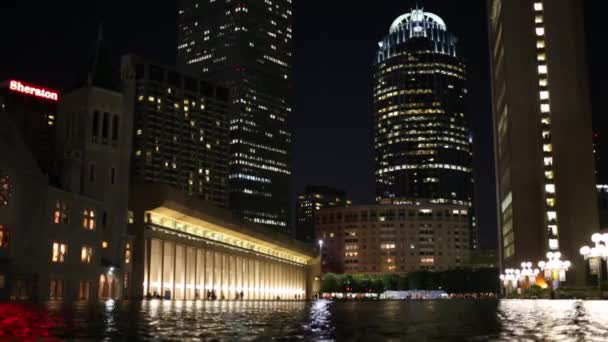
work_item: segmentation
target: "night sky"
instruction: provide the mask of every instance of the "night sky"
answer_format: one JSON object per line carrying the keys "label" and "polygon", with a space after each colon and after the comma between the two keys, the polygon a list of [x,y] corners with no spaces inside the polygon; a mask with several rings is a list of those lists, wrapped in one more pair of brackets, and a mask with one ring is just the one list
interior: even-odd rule
{"label": "night sky", "polygon": [[[374,190],[372,147],[372,80],[371,69],[377,44],[387,33],[393,20],[410,9],[415,1],[401,0],[352,1],[340,0],[295,0],[294,36],[295,40],[294,78],[295,100],[292,124],[294,135],[294,191],[301,191],[306,184],[328,185],[345,189],[356,203],[373,202]],[[90,54],[100,21],[104,23],[104,37],[117,55],[133,52],[165,64],[175,64],[177,1],[109,0],[56,2],[32,2],[4,0],[0,6],[0,42],[2,46],[0,65],[0,80],[11,77],[60,89],[73,84],[75,75]],[[449,29],[460,38],[461,53],[468,66],[468,118],[475,138],[474,153],[476,207],[482,247],[494,248],[496,239],[496,220],[488,52],[485,0],[425,0],[424,9],[443,17]],[[590,59],[594,77],[592,89],[596,99],[603,95],[600,81],[606,72],[597,52]],[[597,20],[588,20],[589,37],[593,43],[601,29]],[[598,100],[594,109],[600,134],[606,126]],[[586,0],[591,13],[600,11],[598,1]]]}

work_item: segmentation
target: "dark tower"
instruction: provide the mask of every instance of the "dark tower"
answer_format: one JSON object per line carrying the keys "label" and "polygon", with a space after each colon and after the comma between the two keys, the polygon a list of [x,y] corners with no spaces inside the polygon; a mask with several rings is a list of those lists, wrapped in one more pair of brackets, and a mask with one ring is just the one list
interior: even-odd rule
{"label": "dark tower", "polygon": [[235,2],[180,0],[178,30],[178,62],[183,68],[227,87],[231,90],[232,114],[230,120],[230,158],[229,181],[230,185],[229,206],[232,211],[246,220],[271,227],[283,232],[289,232],[290,212],[291,147],[291,134],[288,123],[289,115],[292,110],[291,90],[292,40],[292,0],[287,0]]}

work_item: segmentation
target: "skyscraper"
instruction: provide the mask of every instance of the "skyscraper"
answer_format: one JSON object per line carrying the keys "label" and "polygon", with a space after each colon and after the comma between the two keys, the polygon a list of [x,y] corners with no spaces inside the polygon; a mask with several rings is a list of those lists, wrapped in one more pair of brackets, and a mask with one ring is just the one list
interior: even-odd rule
{"label": "skyscraper", "polygon": [[503,267],[515,267],[524,261],[539,262],[548,251],[560,251],[565,259],[572,261],[574,266],[567,280],[577,284],[584,284],[586,267],[578,249],[587,243],[592,233],[598,231],[598,224],[592,140],[590,100],[583,30],[583,2],[576,0],[490,0],[488,4],[490,21],[489,27],[493,93],[493,108],[500,249]]}
{"label": "skyscraper", "polygon": [[438,16],[417,8],[398,17],[391,25],[389,34],[381,41],[374,66],[374,86],[373,90],[374,106],[376,178],[377,200],[389,198],[408,202],[427,198],[432,203],[452,204],[472,206],[472,143],[471,134],[465,117],[466,75],[465,65],[458,53],[456,37],[447,30],[446,23]]}
{"label": "skyscraper", "polygon": [[228,127],[227,119],[229,103],[228,89],[176,71],[172,68],[149,62],[134,55],[125,55],[122,62],[122,70],[125,98],[129,111],[133,113],[134,121],[133,161],[131,169],[131,183],[165,184],[211,203],[219,207],[227,207],[228,153]]}
{"label": "skyscraper", "polygon": [[351,201],[346,199],[346,191],[324,186],[306,186],[304,193],[300,194],[297,199],[296,218],[296,238],[301,241],[313,242],[315,238],[314,223],[314,216],[319,210],[324,208],[343,207],[351,205]]}
{"label": "skyscraper", "polygon": [[233,108],[230,123],[230,163],[229,178],[230,186],[229,207],[241,218],[287,232],[290,219],[291,138],[288,121],[291,110],[292,30],[292,0],[255,0],[244,2],[181,0],[179,8],[178,29],[178,63],[185,69],[230,88]]}

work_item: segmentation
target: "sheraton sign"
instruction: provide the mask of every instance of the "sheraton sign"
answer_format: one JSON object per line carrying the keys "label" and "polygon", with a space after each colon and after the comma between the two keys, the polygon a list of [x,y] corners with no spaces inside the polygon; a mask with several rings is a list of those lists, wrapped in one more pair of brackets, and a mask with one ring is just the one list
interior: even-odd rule
{"label": "sheraton sign", "polygon": [[24,83],[20,81],[14,80],[9,80],[9,89],[12,91],[28,95],[31,95],[40,98],[47,99],[53,101],[58,101],[59,97],[59,93],[53,90],[47,89],[37,86]]}

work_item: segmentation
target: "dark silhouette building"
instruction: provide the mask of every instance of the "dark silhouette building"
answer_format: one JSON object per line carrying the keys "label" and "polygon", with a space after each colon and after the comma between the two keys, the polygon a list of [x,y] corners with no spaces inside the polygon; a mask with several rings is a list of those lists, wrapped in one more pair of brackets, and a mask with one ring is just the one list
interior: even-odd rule
{"label": "dark silhouette building", "polygon": [[57,118],[57,106],[60,95],[58,91],[39,85],[35,85],[19,80],[12,79],[0,83],[0,113],[9,117],[19,131],[21,138],[33,154],[40,167],[45,174],[52,174],[53,169],[57,166],[52,156],[53,152],[52,148],[55,137],[55,126]]}
{"label": "dark silhouette building", "polygon": [[291,134],[288,123],[292,107],[292,2],[288,0],[235,2],[181,0],[179,5],[178,28],[178,63],[183,69],[230,88],[231,93],[232,113],[230,120],[230,162],[229,179],[230,185],[229,208],[240,217],[252,222],[272,227],[283,232],[289,232],[290,212],[291,147]]}
{"label": "dark silhouette building", "polygon": [[352,204],[346,197],[346,191],[324,186],[307,186],[304,192],[298,196],[297,200],[296,217],[296,239],[307,242],[314,242],[315,238],[314,216],[320,209],[328,208],[348,206]]}

